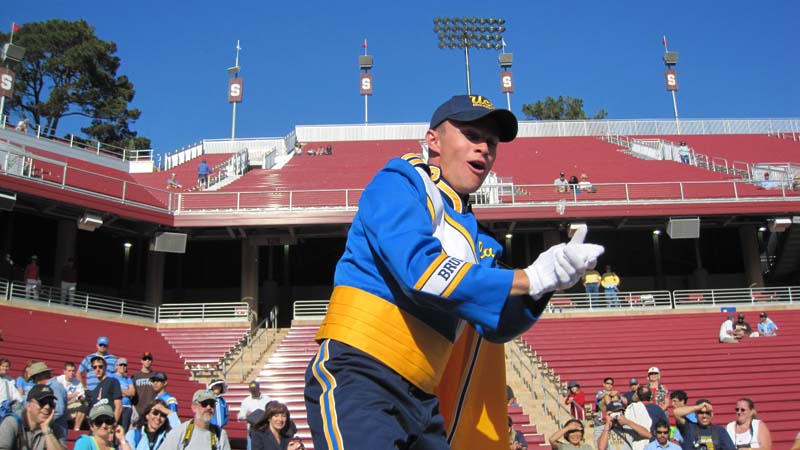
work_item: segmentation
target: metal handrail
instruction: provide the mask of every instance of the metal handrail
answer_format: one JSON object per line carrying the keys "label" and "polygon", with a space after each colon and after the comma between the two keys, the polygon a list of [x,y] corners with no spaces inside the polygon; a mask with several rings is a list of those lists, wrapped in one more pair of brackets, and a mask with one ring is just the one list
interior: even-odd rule
{"label": "metal handrail", "polygon": [[[226,378],[231,368],[238,362],[240,363],[240,378],[243,382],[245,376],[243,359],[245,352],[245,348],[249,348],[250,358],[254,362],[253,353],[254,341],[258,344],[257,354],[260,359],[272,345],[277,324],[272,320],[273,316],[273,310],[277,312],[277,304],[271,308],[269,314],[243,337],[243,338],[222,357],[220,362],[222,377]],[[273,328],[273,336],[269,335],[269,328]],[[227,362],[229,358],[233,358],[229,365]],[[238,354],[237,358],[232,356]],[[266,338],[266,343],[262,343]],[[263,325],[263,332],[261,331]]]}
{"label": "metal handrail", "polygon": [[51,305],[57,305],[82,311],[92,311],[110,313],[117,317],[134,317],[138,319],[144,318],[157,321],[158,308],[152,305],[120,298],[73,290],[63,290],[58,287],[40,284],[29,284],[25,282],[10,282],[3,279],[0,290],[4,294],[2,298],[7,300],[41,302]]}
{"label": "metal handrail", "polygon": [[244,302],[224,302],[220,303],[178,303],[162,304],[158,310],[158,323],[191,322],[246,322],[249,318],[250,307],[248,303]]}

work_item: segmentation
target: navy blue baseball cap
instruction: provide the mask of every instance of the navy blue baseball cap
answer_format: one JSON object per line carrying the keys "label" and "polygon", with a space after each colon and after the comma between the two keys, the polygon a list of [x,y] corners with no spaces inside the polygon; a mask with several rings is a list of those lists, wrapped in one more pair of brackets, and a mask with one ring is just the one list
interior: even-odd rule
{"label": "navy blue baseball cap", "polygon": [[447,119],[459,122],[472,122],[491,115],[496,121],[499,131],[498,139],[502,142],[510,142],[516,137],[518,130],[518,123],[516,117],[511,111],[504,109],[495,109],[493,104],[485,97],[478,95],[456,95],[438,107],[433,114],[430,124],[430,129],[434,129]]}

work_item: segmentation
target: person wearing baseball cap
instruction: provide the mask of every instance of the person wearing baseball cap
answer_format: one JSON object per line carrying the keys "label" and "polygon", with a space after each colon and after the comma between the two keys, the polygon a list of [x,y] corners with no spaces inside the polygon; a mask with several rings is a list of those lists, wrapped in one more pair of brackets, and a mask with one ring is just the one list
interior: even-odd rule
{"label": "person wearing baseball cap", "polygon": [[661,374],[658,367],[653,366],[648,369],[648,382],[650,389],[653,394],[653,402],[666,411],[668,407],[669,391],[661,382]]}
{"label": "person wearing baseball cap", "polygon": [[[67,435],[63,434],[53,426],[57,399],[52,388],[45,384],[37,384],[31,388],[27,395],[27,400],[19,418],[8,414],[0,423],[0,442],[6,448],[17,450],[67,450],[60,439],[65,439]],[[18,449],[16,444],[19,439],[27,443],[26,449]]]}
{"label": "person wearing baseball cap", "polygon": [[607,404],[607,414],[605,414],[603,426],[596,426],[594,431],[598,449],[605,449],[609,448],[609,442],[620,442],[629,443],[628,446],[618,448],[631,448],[630,443],[646,438],[649,439],[652,435],[648,429],[625,416],[626,407],[622,401],[615,400]]}
{"label": "person wearing baseball cap", "polygon": [[212,379],[208,385],[208,391],[214,394],[217,400],[211,424],[222,428],[228,423],[229,409],[226,400],[221,396],[227,389],[227,385],[223,379]]}
{"label": "person wearing baseball cap", "polygon": [[585,410],[584,406],[585,402],[585,394],[581,389],[579,382],[573,380],[568,382],[568,393],[563,403],[570,408],[570,413],[572,417],[583,421],[585,417]]}
{"label": "person wearing baseball cap", "polygon": [[108,376],[115,379],[119,382],[120,389],[122,396],[121,400],[122,410],[119,420],[119,424],[126,433],[129,429],[133,412],[132,403],[132,399],[135,394],[135,389],[132,378],[128,376],[127,370],[128,368],[128,359],[123,357],[118,359],[115,372]]}
{"label": "person wearing baseball cap", "polygon": [[757,324],[759,336],[767,336],[765,337],[777,336],[778,326],[768,317],[766,312],[761,312],[759,317],[760,317],[758,325]]}
{"label": "person wearing baseball cap", "polygon": [[28,368],[28,379],[34,386],[43,385],[49,388],[56,401],[55,403],[53,420],[51,424],[53,430],[58,436],[63,445],[66,441],[66,436],[68,428],[68,414],[66,408],[68,395],[65,387],[54,377],[52,377],[52,370],[43,362],[33,362]]}
{"label": "person wearing baseball cap", "polygon": [[177,413],[178,409],[178,402],[176,398],[165,390],[168,383],[168,378],[165,372],[154,372],[150,379],[155,394],[154,400],[161,400],[173,411]]}
{"label": "person wearing baseball cap", "polygon": [[[479,191],[502,151],[500,144],[513,141],[519,129],[513,112],[497,108],[484,96],[474,94],[453,96],[435,109],[424,137],[428,156],[409,154],[390,160],[363,191],[347,240],[345,251],[336,268],[334,288],[325,320],[315,338],[322,345],[307,369],[305,395],[308,418],[315,449],[350,448],[391,448],[414,437],[426,448],[496,448],[507,434],[507,406],[502,392],[506,381],[492,368],[504,361],[502,344],[477,345],[482,336],[498,344],[506,342],[531,327],[544,310],[554,290],[571,288],[595,263],[604,250],[601,246],[583,243],[588,229],[580,227],[570,242],[549,248],[525,269],[509,270],[496,265],[503,246],[480,226],[470,207],[470,195]],[[470,389],[463,399],[455,391],[468,370],[472,375]],[[483,417],[481,432],[472,424],[447,422],[456,418]],[[364,408],[364,404],[389,404],[408,405],[398,409]],[[446,443],[445,421],[454,432]]]}
{"label": "person wearing baseball cap", "polygon": [[268,395],[264,394],[260,391],[260,384],[257,380],[253,380],[248,384],[248,388],[250,395],[242,401],[237,417],[238,421],[246,420],[247,422],[248,435],[247,442],[247,450],[251,450],[251,442],[249,430],[250,430],[251,424],[250,415],[257,414],[255,417],[265,412],[266,404],[273,400]]}
{"label": "person wearing baseball cap", "polygon": [[230,445],[226,431],[211,424],[217,399],[215,394],[205,389],[199,389],[193,394],[192,403],[193,419],[182,423],[168,432],[159,450],[230,450]]}
{"label": "person wearing baseball cap", "polygon": [[[115,410],[107,400],[103,399],[94,404],[90,410],[88,417],[91,434],[81,436],[75,443],[74,450],[96,450],[107,449],[112,450],[116,448],[121,449],[126,447],[125,435],[122,426],[117,424],[115,416]],[[115,439],[121,444],[117,448],[114,443]]]}
{"label": "person wearing baseball cap", "polygon": [[92,390],[97,386],[98,382],[97,376],[92,367],[91,359],[96,356],[102,357],[105,361],[106,367],[106,372],[108,375],[112,374],[116,371],[117,357],[109,352],[109,340],[107,336],[99,336],[96,341],[97,351],[86,356],[81,363],[79,367],[79,373],[86,373],[85,383],[88,390]]}
{"label": "person wearing baseball cap", "polygon": [[145,351],[141,357],[141,369],[133,374],[132,378],[135,390],[134,405],[139,417],[145,416],[145,410],[152,402],[155,398],[155,392],[150,378],[153,374],[152,366],[153,362],[153,356],[151,352]]}

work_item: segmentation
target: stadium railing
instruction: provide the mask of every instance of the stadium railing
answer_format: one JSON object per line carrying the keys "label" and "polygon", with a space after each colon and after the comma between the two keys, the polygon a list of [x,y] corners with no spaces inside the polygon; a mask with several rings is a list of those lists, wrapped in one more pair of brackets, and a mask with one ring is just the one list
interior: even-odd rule
{"label": "stadium railing", "polygon": [[27,282],[9,282],[3,279],[0,283],[0,288],[5,293],[4,300],[19,300],[44,303],[48,305],[60,305],[74,308],[78,310],[108,313],[116,317],[125,318],[147,319],[155,322],[157,318],[157,308],[151,305],[110,296],[106,296],[82,291],[73,291],[72,296],[58,287],[39,284],[34,288],[27,288]]}
{"label": "stadium railing", "polygon": [[[598,293],[596,297],[583,293],[569,294],[557,293],[552,296],[548,308],[551,313],[574,312],[603,314],[608,312],[628,310],[653,311],[699,307],[706,307],[746,305],[756,306],[784,304],[793,304],[800,301],[800,287],[761,287],[726,289],[717,289],[637,291],[621,291],[617,293],[620,306],[609,306],[604,292]],[[327,311],[329,300],[295,300],[293,307],[294,319],[310,319],[321,320]]]}
{"label": "stadium railing", "polygon": [[[273,306],[270,311],[267,317],[249,331],[242,340],[231,349],[226,354],[220,361],[220,372],[223,378],[227,378],[227,375],[231,369],[238,361],[240,369],[239,378],[244,379],[246,375],[245,370],[244,357],[247,352],[251,361],[255,361],[260,359],[272,345],[275,342],[277,333],[277,306]],[[271,328],[273,333],[268,333]]]}
{"label": "stadium railing", "polygon": [[153,153],[153,149],[129,149],[104,143],[97,141],[85,140],[70,133],[64,139],[52,136],[43,135],[42,125],[38,125],[31,128],[29,133],[23,133],[15,130],[6,123],[7,116],[3,116],[0,129],[8,129],[29,136],[33,136],[37,139],[45,140],[62,144],[67,145],[72,148],[80,148],[94,153],[97,155],[107,156],[127,161],[137,161],[152,160]]}
{"label": "stadium railing", "polygon": [[171,323],[191,321],[194,322],[249,322],[251,319],[249,303],[243,302],[223,302],[221,303],[186,303],[164,304],[159,307],[157,319],[159,323]]}

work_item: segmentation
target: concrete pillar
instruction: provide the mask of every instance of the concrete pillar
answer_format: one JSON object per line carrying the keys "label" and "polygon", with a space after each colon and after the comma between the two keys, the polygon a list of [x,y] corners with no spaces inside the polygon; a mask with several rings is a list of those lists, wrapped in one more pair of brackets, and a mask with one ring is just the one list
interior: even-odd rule
{"label": "concrete pillar", "polygon": [[160,306],[163,302],[164,280],[165,252],[148,251],[146,256],[147,260],[146,266],[144,299],[145,303],[155,306]]}
{"label": "concrete pillar", "polygon": [[258,312],[259,286],[259,247],[246,239],[241,240],[241,301],[247,302],[252,310]]}
{"label": "concrete pillar", "polygon": [[694,239],[694,245],[696,264],[696,268],[693,272],[693,287],[696,289],[705,289],[709,288],[709,273],[703,266],[700,249],[700,239]]}
{"label": "concrete pillar", "polygon": [[744,265],[745,278],[748,286],[764,287],[764,282],[760,259],[756,227],[753,225],[744,225],[739,228],[740,240]]}
{"label": "concrete pillar", "polygon": [[[75,254],[77,234],[77,223],[73,220],[59,220],[57,228],[57,233],[54,267],[54,282],[56,287],[60,286],[62,269],[69,258],[74,258]],[[80,263],[76,261],[76,265],[80,267]]]}

